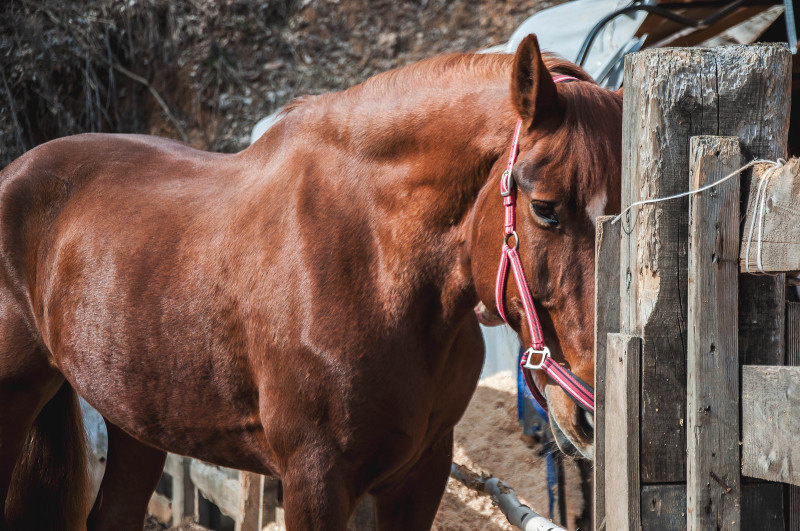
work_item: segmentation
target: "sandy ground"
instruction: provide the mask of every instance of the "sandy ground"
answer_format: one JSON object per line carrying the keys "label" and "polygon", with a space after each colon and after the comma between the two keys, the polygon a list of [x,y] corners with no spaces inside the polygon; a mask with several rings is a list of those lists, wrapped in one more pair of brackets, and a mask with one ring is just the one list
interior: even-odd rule
{"label": "sandy ground", "polygon": [[[545,456],[539,456],[540,446],[530,447],[521,439],[521,430],[517,421],[516,381],[510,372],[502,372],[481,381],[464,417],[456,428],[455,439],[454,461],[475,471],[499,477],[514,489],[519,499],[540,514],[547,516],[548,506],[546,463]],[[468,488],[451,477],[434,525],[435,530],[489,530],[512,529],[499,509],[493,505],[491,499]],[[583,507],[578,467],[574,462],[567,459],[564,463],[567,511],[570,528],[575,529],[575,519],[581,514]]]}

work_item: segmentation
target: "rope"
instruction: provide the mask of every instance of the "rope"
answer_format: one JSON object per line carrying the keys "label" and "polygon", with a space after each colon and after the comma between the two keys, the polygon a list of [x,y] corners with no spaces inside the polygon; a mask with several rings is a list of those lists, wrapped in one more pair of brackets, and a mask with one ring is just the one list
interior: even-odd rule
{"label": "rope", "polygon": [[621,218],[635,207],[643,205],[656,203],[689,196],[708,190],[736,176],[758,164],[769,164],[770,166],[760,178],[756,196],[757,214],[756,219],[751,223],[746,246],[745,261],[746,271],[750,273],[750,250],[755,226],[758,224],[756,258],[757,268],[762,274],[766,274],[762,267],[761,257],[762,241],[762,233],[768,182],[776,172],[785,166],[786,161],[780,158],[775,161],[760,159],[754,160],[722,178],[699,188],[663,197],[642,200],[633,203],[612,219],[612,223],[617,223]]}
{"label": "rope", "polygon": [[750,249],[755,225],[758,224],[758,231],[756,257],[757,266],[760,273],[766,274],[762,266],[762,231],[763,227],[766,198],[767,184],[777,170],[781,169],[786,161],[782,159],[778,159],[760,178],[756,198],[756,204],[758,207],[758,214],[756,219],[751,222],[746,246],[745,259],[745,266],[748,273],[750,273]]}

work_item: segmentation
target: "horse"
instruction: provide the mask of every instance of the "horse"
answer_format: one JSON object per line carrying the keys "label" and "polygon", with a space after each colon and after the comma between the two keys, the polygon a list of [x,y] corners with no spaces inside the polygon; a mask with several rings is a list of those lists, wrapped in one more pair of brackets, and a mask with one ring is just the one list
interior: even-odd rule
{"label": "horse", "polygon": [[[622,95],[599,87],[577,66],[541,53],[533,35],[512,55],[451,54],[377,75],[342,92],[298,99],[259,141],[237,154],[210,154],[172,140],[138,135],[85,134],[46,142],[17,159],[0,172],[0,497],[5,502],[0,529],[139,529],[168,451],[282,479],[285,519],[289,529],[342,529],[362,496],[372,496],[380,529],[426,529],[433,520],[450,471],[454,426],[464,412],[477,383],[484,355],[477,317],[498,321],[495,278],[503,240],[504,206],[498,189],[516,121],[521,120],[519,156],[511,171],[517,187],[516,232],[524,269],[552,357],[586,382],[593,379],[594,224],[597,215],[619,211]],[[102,414],[109,428],[106,473],[93,507],[88,497],[78,394]],[[582,453],[591,455],[592,421],[558,386],[538,372],[534,380],[548,400],[553,425]],[[506,321],[527,341],[524,310],[518,287],[510,281],[502,291]],[[575,80],[555,85],[555,74],[571,76]]]}

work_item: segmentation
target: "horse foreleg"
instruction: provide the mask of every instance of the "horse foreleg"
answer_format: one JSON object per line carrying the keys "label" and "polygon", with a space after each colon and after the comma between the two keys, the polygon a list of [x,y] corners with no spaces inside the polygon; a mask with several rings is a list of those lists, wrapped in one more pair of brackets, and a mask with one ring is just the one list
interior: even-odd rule
{"label": "horse foreleg", "polygon": [[425,452],[421,458],[399,484],[387,486],[373,493],[376,503],[378,530],[429,530],[433,522],[448,479],[452,460],[453,435],[452,431]]}
{"label": "horse foreleg", "polygon": [[345,531],[349,516],[354,507],[354,498],[346,488],[347,483],[335,458],[329,458],[322,452],[317,449],[308,455],[295,455],[290,461],[282,478],[283,486],[283,503],[286,526],[287,530],[316,530]]}
{"label": "horse foreleg", "polygon": [[106,466],[99,492],[89,517],[88,526],[89,530],[132,530],[141,531],[146,515],[147,505],[161,475],[166,457],[165,452],[138,441],[110,422],[106,420],[108,436],[108,452]]}

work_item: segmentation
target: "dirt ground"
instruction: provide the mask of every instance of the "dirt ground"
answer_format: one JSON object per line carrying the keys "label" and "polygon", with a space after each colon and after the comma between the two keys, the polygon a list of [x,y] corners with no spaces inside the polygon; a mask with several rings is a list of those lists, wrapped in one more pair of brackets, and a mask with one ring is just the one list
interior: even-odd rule
{"label": "dirt ground", "polygon": [[[456,427],[454,461],[474,471],[499,477],[513,488],[521,501],[542,515],[548,516],[546,458],[540,455],[541,446],[528,447],[521,437],[521,429],[517,421],[516,379],[508,372],[502,372],[481,381],[462,420]],[[466,487],[451,477],[434,525],[435,530],[488,530],[512,529],[499,509],[493,505],[490,498]],[[575,462],[565,458],[564,465],[567,514],[570,529],[574,529],[576,520],[583,510],[579,471]]]}

